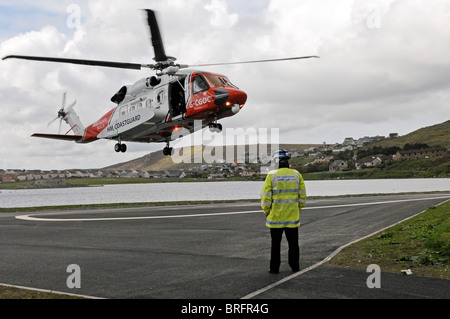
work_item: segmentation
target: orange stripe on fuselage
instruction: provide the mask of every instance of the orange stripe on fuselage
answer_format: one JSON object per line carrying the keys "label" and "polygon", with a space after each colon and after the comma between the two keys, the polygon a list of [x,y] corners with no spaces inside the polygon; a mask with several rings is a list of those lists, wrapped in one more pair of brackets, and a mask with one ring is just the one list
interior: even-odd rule
{"label": "orange stripe on fuselage", "polygon": [[98,134],[106,128],[110,120],[113,113],[114,113],[115,109],[113,109],[107,113],[101,118],[97,121],[87,127],[84,139],[84,141],[94,140],[97,139]]}

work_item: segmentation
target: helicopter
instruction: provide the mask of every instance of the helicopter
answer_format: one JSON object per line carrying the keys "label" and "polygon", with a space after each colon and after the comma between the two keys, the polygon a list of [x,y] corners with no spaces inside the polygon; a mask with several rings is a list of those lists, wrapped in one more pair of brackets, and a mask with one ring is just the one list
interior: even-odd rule
{"label": "helicopter", "polygon": [[[232,83],[227,76],[217,73],[198,70],[188,68],[210,66],[282,61],[314,58],[318,56],[306,56],[274,59],[221,63],[190,65],[176,63],[176,58],[166,55],[155,12],[150,9],[145,9],[147,21],[150,30],[151,40],[155,55],[153,64],[145,64],[78,59],[34,56],[16,55],[9,55],[2,58],[3,61],[10,58],[40,61],[77,64],[81,65],[140,70],[146,68],[156,71],[156,74],[139,80],[131,85],[124,85],[112,96],[110,101],[117,105],[95,122],[86,127],[82,123],[74,109],[76,101],[65,107],[66,93],[63,94],[62,106],[55,117],[48,125],[59,119],[60,127],[63,120],[69,125],[70,129],[64,134],[55,134],[33,133],[34,137],[74,141],[78,143],[88,143],[101,139],[106,139],[118,141],[113,148],[117,152],[126,152],[127,148],[125,142],[158,143],[167,143],[162,153],[167,156],[173,154],[173,150],[170,146],[170,142],[183,136],[175,133],[182,129],[190,134],[197,130],[207,127],[213,132],[222,132],[222,126],[218,120],[235,115],[241,110],[247,100],[247,94]],[[193,125],[200,120],[203,125]]]}

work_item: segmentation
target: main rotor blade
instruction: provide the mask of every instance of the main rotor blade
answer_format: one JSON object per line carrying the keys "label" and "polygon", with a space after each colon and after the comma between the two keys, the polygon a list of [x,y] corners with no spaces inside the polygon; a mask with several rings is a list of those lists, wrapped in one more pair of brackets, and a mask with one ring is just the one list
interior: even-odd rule
{"label": "main rotor blade", "polygon": [[67,63],[78,64],[92,66],[97,66],[118,68],[127,69],[134,69],[139,70],[143,67],[146,67],[147,65],[133,63],[115,62],[94,60],[74,59],[63,58],[45,57],[30,56],[14,55],[10,55],[2,58],[3,60],[11,58],[31,60],[38,61],[43,61],[54,62]]}
{"label": "main rotor blade", "polygon": [[151,34],[151,40],[154,50],[155,56],[154,60],[157,62],[166,61],[168,58],[165,53],[164,47],[156,16],[154,11],[149,9],[146,9],[147,15],[147,19]]}
{"label": "main rotor blade", "polygon": [[242,64],[256,63],[269,62],[285,61],[290,60],[305,59],[310,58],[320,58],[317,56],[304,56],[302,57],[293,57],[289,58],[271,59],[262,60],[248,61],[232,62],[224,63],[219,63],[207,64],[193,65],[189,65],[189,67],[194,67],[213,66],[225,65]]}

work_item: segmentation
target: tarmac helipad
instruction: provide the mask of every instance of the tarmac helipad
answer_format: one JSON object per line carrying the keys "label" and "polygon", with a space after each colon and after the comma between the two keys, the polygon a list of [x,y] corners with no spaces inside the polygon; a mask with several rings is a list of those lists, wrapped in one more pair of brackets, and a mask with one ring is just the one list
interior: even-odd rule
{"label": "tarmac helipad", "polygon": [[[318,264],[341,246],[368,235],[449,199],[450,193],[329,198],[310,200],[301,214],[300,240],[301,260],[301,274],[293,275],[287,263],[287,243],[283,240],[282,263],[279,275],[269,274],[270,234],[264,224],[264,216],[257,202],[107,209],[93,209],[62,211],[46,211],[35,213],[0,213],[0,283],[106,298],[212,299],[262,298],[266,299],[327,298],[450,298],[448,281],[429,279],[413,279],[409,276],[382,274],[382,288],[369,289],[366,283],[368,273]],[[68,269],[68,265],[77,265],[79,269],[81,288],[68,288],[67,278],[72,274]]]}

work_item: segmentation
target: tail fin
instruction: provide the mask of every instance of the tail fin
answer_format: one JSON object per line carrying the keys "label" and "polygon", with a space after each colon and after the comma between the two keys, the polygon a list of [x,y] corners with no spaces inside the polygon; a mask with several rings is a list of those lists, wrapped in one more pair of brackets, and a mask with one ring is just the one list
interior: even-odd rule
{"label": "tail fin", "polygon": [[63,118],[63,119],[70,127],[70,129],[66,134],[72,131],[74,135],[83,135],[84,133],[85,128],[82,123],[80,119],[73,108],[71,108],[66,114]]}

